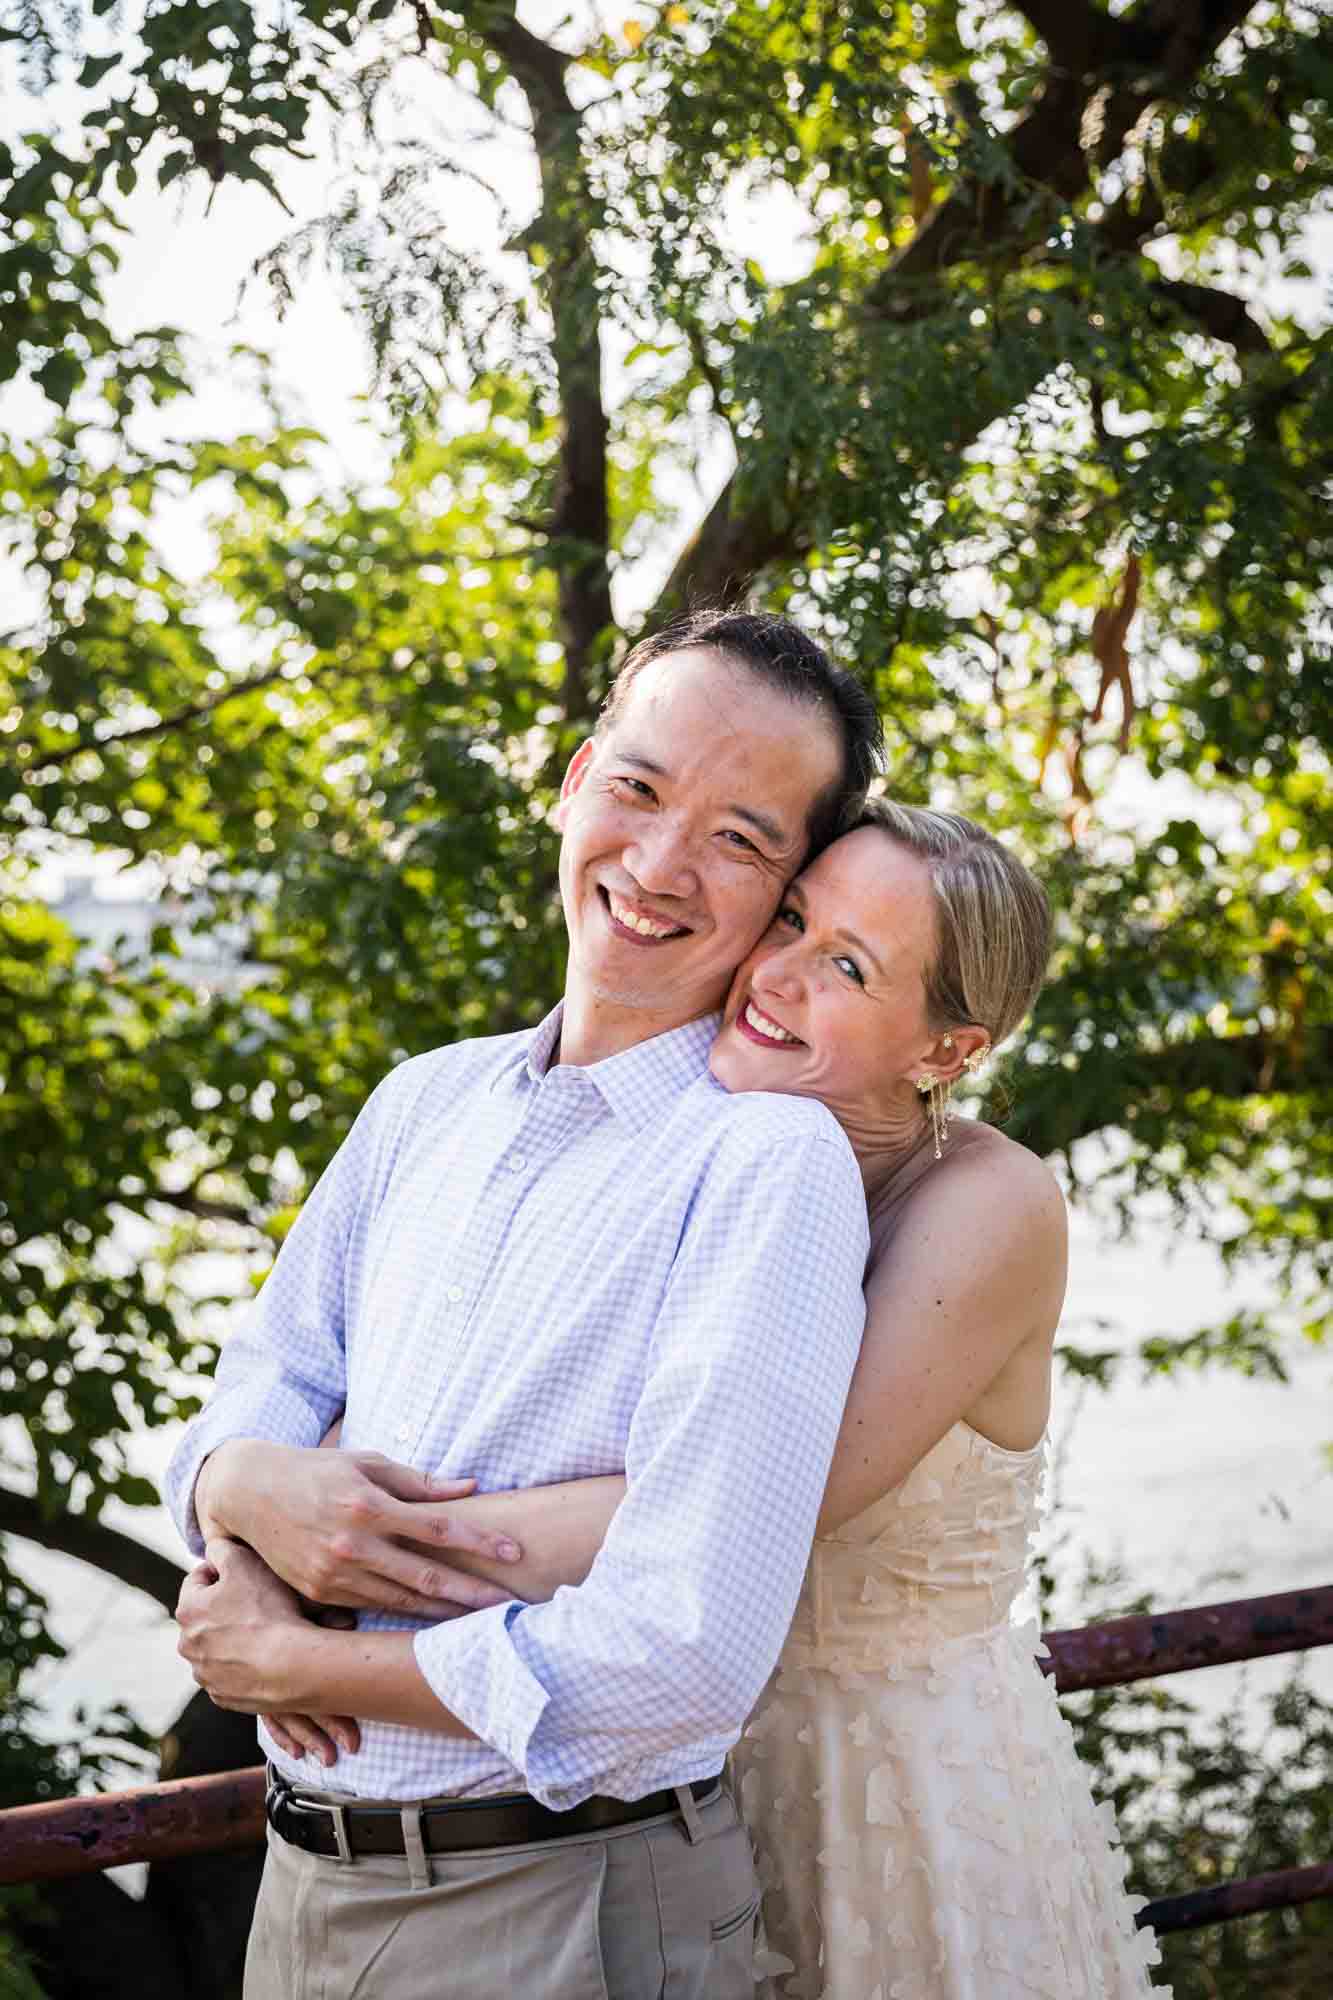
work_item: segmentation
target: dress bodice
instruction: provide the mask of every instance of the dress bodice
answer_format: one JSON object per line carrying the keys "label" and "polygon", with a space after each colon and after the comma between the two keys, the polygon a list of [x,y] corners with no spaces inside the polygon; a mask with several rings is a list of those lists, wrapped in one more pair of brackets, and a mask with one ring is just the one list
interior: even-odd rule
{"label": "dress bodice", "polygon": [[1007,1622],[1024,1581],[1045,1459],[1044,1442],[1024,1452],[998,1447],[964,1422],[957,1422],[901,1483],[863,1513],[815,1542],[783,1659],[784,1668],[886,1670],[921,1662],[942,1645],[981,1634]]}

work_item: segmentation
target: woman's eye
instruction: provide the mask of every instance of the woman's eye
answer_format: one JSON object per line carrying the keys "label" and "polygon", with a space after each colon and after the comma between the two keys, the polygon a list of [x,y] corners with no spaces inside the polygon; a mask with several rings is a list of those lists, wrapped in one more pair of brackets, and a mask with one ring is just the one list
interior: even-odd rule
{"label": "woman's eye", "polygon": [[799,933],[804,932],[804,923],[802,918],[793,906],[785,906],[779,910],[774,921],[779,924],[787,925]]}
{"label": "woman's eye", "polygon": [[847,976],[855,981],[859,985],[864,985],[864,981],[860,971],[854,960],[844,955],[835,958],[833,962]]}

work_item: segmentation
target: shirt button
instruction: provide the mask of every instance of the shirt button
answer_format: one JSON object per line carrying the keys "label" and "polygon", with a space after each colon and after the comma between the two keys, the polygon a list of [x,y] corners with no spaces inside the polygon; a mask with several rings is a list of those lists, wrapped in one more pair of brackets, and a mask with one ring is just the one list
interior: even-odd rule
{"label": "shirt button", "polygon": [[511,1172],[521,1172],[527,1165],[526,1155],[514,1154],[509,1157],[508,1165]]}
{"label": "shirt button", "polygon": [[463,1297],[463,1291],[460,1286],[454,1285],[449,1287],[446,1296],[449,1302],[453,1303],[457,1303],[461,1301]]}
{"label": "shirt button", "polygon": [[409,1425],[404,1425],[399,1427],[395,1434],[395,1441],[402,1444],[409,1442],[411,1435],[411,1430]]}

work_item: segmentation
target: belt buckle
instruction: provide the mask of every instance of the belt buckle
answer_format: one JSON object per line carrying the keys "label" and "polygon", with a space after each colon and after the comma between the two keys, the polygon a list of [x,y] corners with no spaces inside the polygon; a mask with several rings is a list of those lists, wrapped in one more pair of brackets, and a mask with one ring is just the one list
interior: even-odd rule
{"label": "belt buckle", "polygon": [[355,1858],[350,1842],[347,1827],[347,1808],[344,1804],[302,1798],[288,1786],[285,1790],[285,1805],[288,1812],[312,1814],[320,1813],[328,1815],[333,1824],[337,1860],[341,1863],[351,1864]]}

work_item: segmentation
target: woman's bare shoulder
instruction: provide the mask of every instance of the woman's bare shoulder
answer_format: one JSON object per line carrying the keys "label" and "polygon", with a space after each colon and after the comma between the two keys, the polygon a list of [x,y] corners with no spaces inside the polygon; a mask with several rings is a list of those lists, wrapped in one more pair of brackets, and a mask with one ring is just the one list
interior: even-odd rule
{"label": "woman's bare shoulder", "polygon": [[1008,1246],[1017,1254],[1063,1253],[1068,1228],[1064,1196],[1054,1173],[1042,1159],[995,1128],[969,1119],[954,1122],[943,1160],[932,1163],[908,1191],[883,1230],[874,1232],[878,1248],[922,1237],[923,1232],[958,1239],[962,1232],[970,1248],[1002,1255]]}
{"label": "woman's bare shoulder", "polygon": [[964,1181],[971,1191],[981,1187],[1005,1192],[1018,1199],[1064,1214],[1064,1197],[1057,1178],[1043,1159],[993,1126],[971,1119],[955,1121],[949,1143],[955,1150],[951,1161],[948,1155],[939,1164],[941,1169],[948,1168],[955,1192]]}

